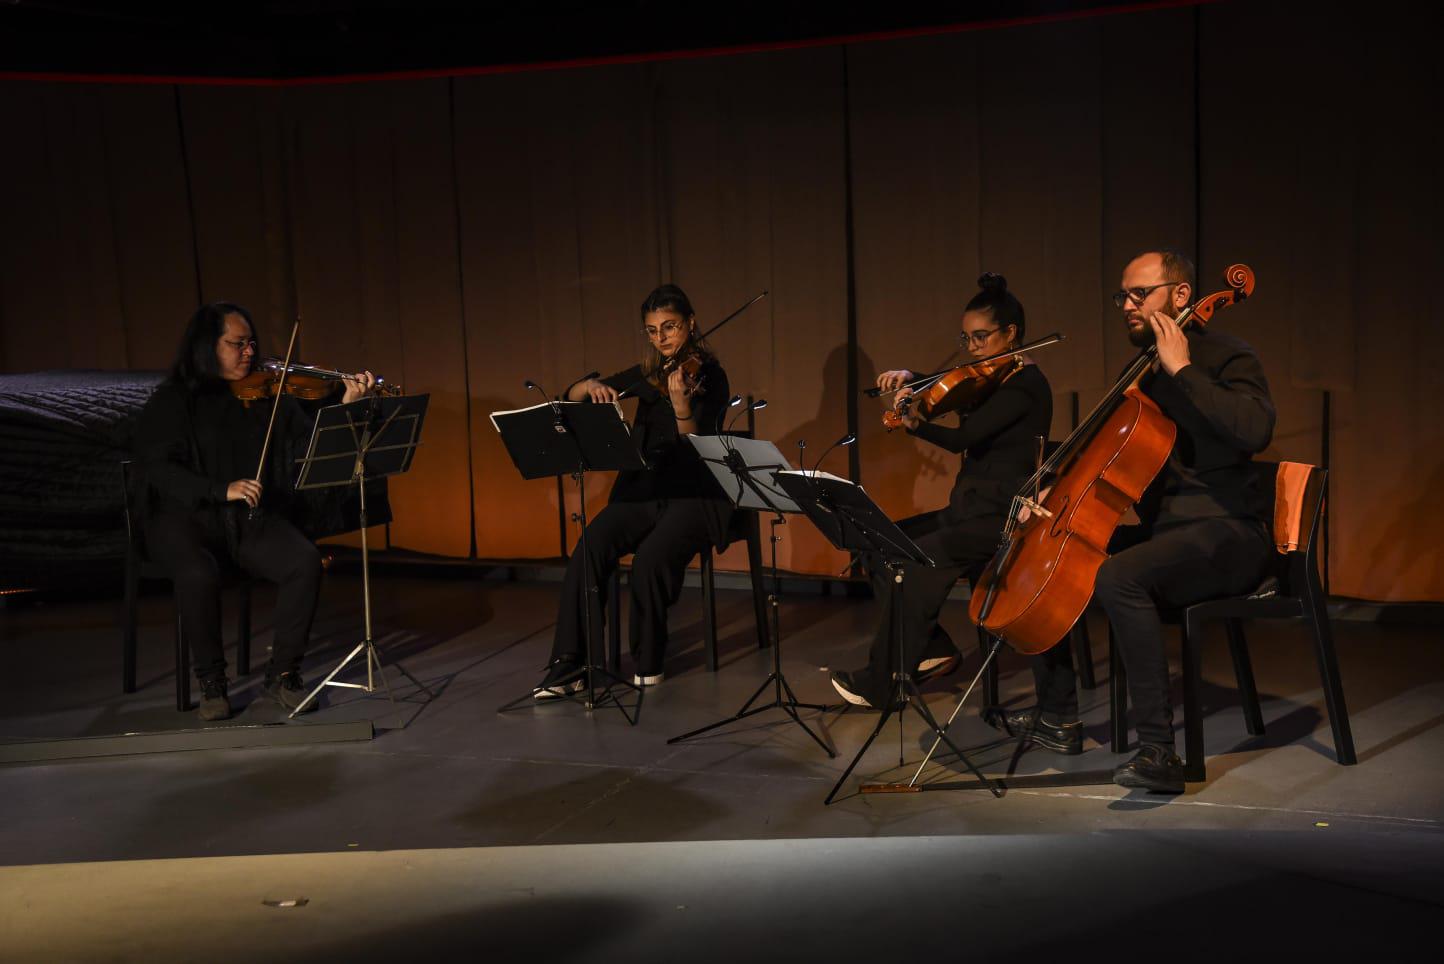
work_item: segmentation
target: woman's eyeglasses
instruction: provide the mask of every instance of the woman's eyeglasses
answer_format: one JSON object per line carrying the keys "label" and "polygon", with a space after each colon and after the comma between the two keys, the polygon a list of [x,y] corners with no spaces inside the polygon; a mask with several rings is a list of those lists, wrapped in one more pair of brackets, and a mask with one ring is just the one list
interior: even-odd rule
{"label": "woman's eyeglasses", "polygon": [[673,335],[682,330],[684,326],[683,322],[669,321],[662,324],[660,327],[645,326],[641,329],[643,334],[650,339],[654,341],[658,340],[663,337]]}
{"label": "woman's eyeglasses", "polygon": [[257,348],[257,342],[253,339],[247,340],[223,340],[224,344],[229,346],[238,353],[244,352],[248,347],[254,352]]}
{"label": "woman's eyeglasses", "polygon": [[961,332],[958,339],[960,346],[965,348],[970,345],[979,346],[986,344],[989,338],[1002,329],[995,328],[991,329],[975,331],[971,333]]}

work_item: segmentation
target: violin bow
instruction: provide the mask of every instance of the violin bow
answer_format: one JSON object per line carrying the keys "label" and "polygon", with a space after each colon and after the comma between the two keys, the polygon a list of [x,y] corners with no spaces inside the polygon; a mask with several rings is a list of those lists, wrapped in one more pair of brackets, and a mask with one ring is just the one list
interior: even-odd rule
{"label": "violin bow", "polygon": [[[1028,344],[981,359],[964,363],[966,365],[979,365],[1005,358],[1018,355],[1040,348],[1049,346],[1066,340],[1066,336],[1058,331]],[[927,387],[953,369],[945,369],[933,373],[921,376],[895,389],[885,392],[876,385],[862,391],[866,397],[876,397],[909,388],[916,390]]]}
{"label": "violin bow", "polygon": [[278,384],[273,397],[273,404],[254,481],[261,482],[277,415],[284,392],[286,379],[289,372],[294,349],[299,330],[299,318],[294,323],[284,363],[282,367]]}

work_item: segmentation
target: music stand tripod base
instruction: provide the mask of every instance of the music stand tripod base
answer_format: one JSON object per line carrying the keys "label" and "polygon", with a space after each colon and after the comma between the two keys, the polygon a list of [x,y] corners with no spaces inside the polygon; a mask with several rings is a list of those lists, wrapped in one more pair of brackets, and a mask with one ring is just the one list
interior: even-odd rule
{"label": "music stand tripod base", "polygon": [[[306,455],[297,462],[301,465],[296,490],[356,485],[358,493],[362,556],[364,637],[287,717],[294,718],[306,709],[327,686],[375,692],[378,674],[392,704],[396,702],[374,641],[372,627],[366,482],[371,479],[407,472],[414,457],[430,395],[411,396],[373,397],[346,404],[330,406],[318,412]],[[338,682],[335,678],[363,651],[366,659],[366,684]],[[431,698],[435,695],[397,661],[394,666],[421,691]]]}
{"label": "music stand tripod base", "polygon": [[[776,480],[836,548],[850,553],[867,552],[882,560],[892,575],[893,591],[900,597],[904,588],[904,564],[934,565],[924,552],[853,482],[815,473],[778,472]],[[891,717],[899,713],[899,756],[902,752],[902,711],[910,707],[939,739],[964,762],[977,779],[977,787],[1000,797],[1000,788],[985,777],[939,725],[923,699],[905,663],[901,639],[901,599],[894,599],[889,627],[889,647],[897,662],[885,706],[881,709],[877,724],[824,800],[825,806],[833,800]]]}
{"label": "music stand tripod base", "polygon": [[[831,759],[836,757],[836,751],[822,740],[799,716],[798,709],[810,709],[825,713],[833,706],[800,702],[782,671],[779,605],[781,589],[777,558],[777,526],[786,524],[782,513],[802,511],[801,507],[776,484],[775,473],[790,466],[772,442],[725,434],[714,436],[687,435],[687,438],[733,503],[735,511],[771,511],[775,516],[770,522],[771,570],[773,590],[768,599],[773,656],[772,670],[741,708],[733,715],[669,739],[668,744],[676,744],[769,710],[783,710]],[[773,699],[764,705],[754,706],[770,686],[774,689]]]}

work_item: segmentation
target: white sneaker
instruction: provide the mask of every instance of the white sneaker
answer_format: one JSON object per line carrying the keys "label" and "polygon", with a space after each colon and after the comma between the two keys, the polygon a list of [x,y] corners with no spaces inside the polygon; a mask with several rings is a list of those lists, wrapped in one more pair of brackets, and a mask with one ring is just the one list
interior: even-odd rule
{"label": "white sneaker", "polygon": [[662,682],[664,678],[665,673],[656,673],[658,674],[645,676],[641,675],[634,675],[632,682],[634,686],[643,687],[654,686]]}

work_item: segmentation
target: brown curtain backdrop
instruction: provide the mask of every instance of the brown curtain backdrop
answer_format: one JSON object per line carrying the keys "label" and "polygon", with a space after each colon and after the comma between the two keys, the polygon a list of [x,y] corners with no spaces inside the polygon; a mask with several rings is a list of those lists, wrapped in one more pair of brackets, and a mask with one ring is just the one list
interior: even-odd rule
{"label": "brown curtain backdrop", "polygon": [[[165,367],[182,323],[199,300],[237,300],[254,310],[266,349],[280,352],[294,316],[303,319],[302,357],[318,365],[370,368],[432,398],[425,444],[413,472],[393,485],[392,545],[455,557],[541,558],[561,551],[556,483],[517,479],[487,414],[541,401],[521,386],[530,377],[554,393],[587,370],[621,370],[641,356],[637,305],[654,284],[672,280],[688,290],[705,326],[765,288],[771,295],[713,339],[736,392],[769,399],[757,426],[793,459],[805,439],[808,465],[843,432],[857,430],[860,481],[894,515],[940,506],[957,459],[879,427],[880,403],[862,399],[850,425],[848,384],[892,367],[934,368],[955,351],[958,316],[982,270],[1000,271],[1027,305],[1030,337],[1061,330],[1068,342],[1038,356],[1056,391],[1055,438],[1098,399],[1132,351],[1107,297],[1133,252],[1164,243],[1196,251],[1203,290],[1219,287],[1227,263],[1248,262],[1260,278],[1255,299],[1216,318],[1262,354],[1281,417],[1266,459],[1321,460],[1324,393],[1332,407],[1330,574],[1334,593],[1370,599],[1444,601],[1444,524],[1425,502],[1444,482],[1444,417],[1434,389],[1444,336],[1431,282],[1442,259],[1436,157],[1440,89],[1424,12],[1412,4],[1375,5],[1368,20],[1316,14],[1300,21],[1295,4],[1239,2],[1016,28],[772,53],[459,79],[271,88],[0,83],[0,370]],[[798,572],[833,573],[847,564],[801,519],[785,527],[778,560]],[[606,502],[607,478],[589,488],[592,512]],[[840,450],[823,467],[845,475],[849,456]],[[723,566],[746,565],[735,548]]]}

